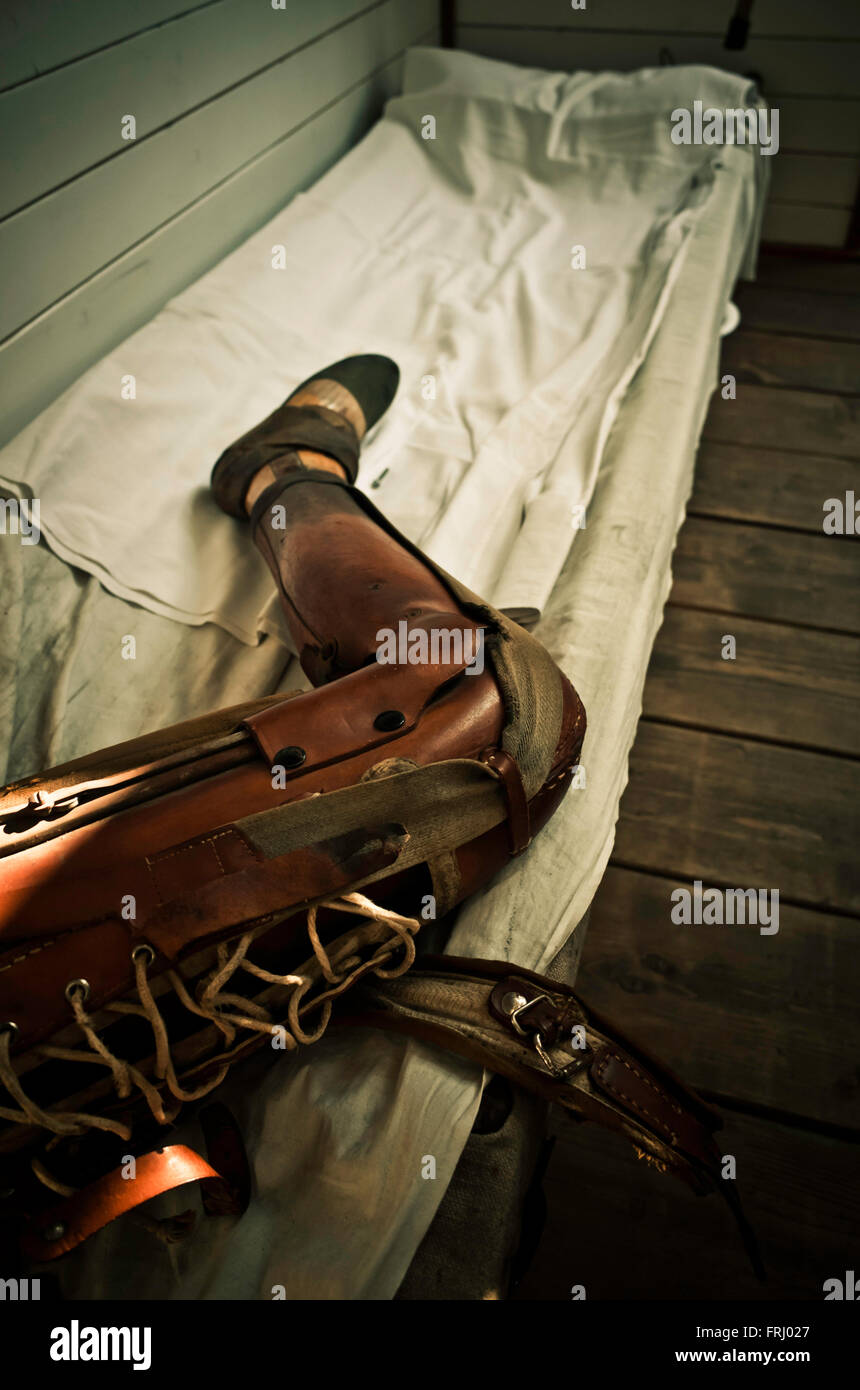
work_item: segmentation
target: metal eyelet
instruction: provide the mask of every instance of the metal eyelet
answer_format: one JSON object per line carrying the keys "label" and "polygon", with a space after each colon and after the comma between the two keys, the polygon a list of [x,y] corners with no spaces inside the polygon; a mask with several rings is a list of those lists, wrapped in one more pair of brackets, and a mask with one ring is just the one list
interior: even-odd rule
{"label": "metal eyelet", "polygon": [[402,711],[393,709],[383,711],[374,718],[373,725],[376,730],[383,732],[394,732],[402,728],[406,723],[406,717]]}
{"label": "metal eyelet", "polygon": [[70,981],[66,986],[64,992],[66,999],[70,1002],[72,1002],[73,995],[77,995],[82,1004],[86,1002],[89,997],[91,990],[90,983],[85,979],[80,978]]}
{"label": "metal eyelet", "polygon": [[132,950],[131,957],[133,963],[137,963],[139,958],[146,957],[145,965],[149,965],[154,962],[156,953],[153,947],[147,943],[141,943]]}
{"label": "metal eyelet", "polygon": [[284,747],[277,752],[273,761],[272,770],[282,767],[286,772],[300,767],[306,760],[307,754],[305,749],[294,745]]}

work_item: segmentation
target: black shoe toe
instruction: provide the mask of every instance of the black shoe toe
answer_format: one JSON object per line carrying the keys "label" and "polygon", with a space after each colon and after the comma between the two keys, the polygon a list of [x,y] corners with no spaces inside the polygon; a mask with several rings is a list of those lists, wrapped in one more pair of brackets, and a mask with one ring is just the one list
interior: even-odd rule
{"label": "black shoe toe", "polygon": [[302,386],[314,380],[323,379],[336,381],[352,394],[361,406],[368,430],[379,420],[391,403],[397,391],[400,375],[398,366],[391,358],[377,354],[360,354],[343,359],[315,372]]}

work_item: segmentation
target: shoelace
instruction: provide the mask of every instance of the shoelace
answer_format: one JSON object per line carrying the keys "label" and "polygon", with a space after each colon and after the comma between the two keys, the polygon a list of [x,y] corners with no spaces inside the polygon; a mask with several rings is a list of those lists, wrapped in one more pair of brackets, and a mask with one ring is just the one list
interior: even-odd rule
{"label": "shoelace", "polygon": [[[414,938],[421,922],[381,907],[357,892],[330,899],[321,906],[383,922],[392,928],[392,937],[381,943],[367,961],[351,955],[336,972],[317,931],[317,907],[308,908],[306,925],[311,946],[328,989],[308,1000],[314,981],[307,976],[271,973],[247,959],[247,952],[258,932],[246,932],[232,948],[222,944],[217,948],[218,964],[193,999],[182,976],[174,969],[166,973],[182,1004],[192,1013],[213,1023],[222,1033],[226,1047],[232,1047],[240,1030],[279,1035],[287,1050],[314,1043],[323,1035],[331,1017],[334,996],[344,991],[358,975],[371,971],[381,978],[397,978],[412,966],[416,953]],[[151,989],[147,971],[155,956],[150,946],[137,946],[132,954],[138,1003],[122,1000],[105,1005],[106,1011],[145,1017],[151,1025],[155,1046],[154,1076],[178,1103],[167,1111],[158,1087],[134,1065],[116,1056],[97,1032],[84,1007],[82,992],[69,987],[66,993],[76,1021],[89,1046],[89,1051],[44,1044],[32,1049],[39,1057],[74,1062],[89,1062],[109,1068],[118,1099],[127,1099],[136,1086],[159,1124],[171,1124],[183,1104],[201,1098],[222,1083],[234,1058],[224,1054],[217,1074],[193,1090],[185,1090],[174,1068],[167,1028]],[[41,1126],[58,1136],[77,1135],[96,1128],[130,1140],[131,1126],[107,1117],[76,1111],[45,1110],[26,1094],[12,1062],[10,1030],[0,1031],[0,1082],[19,1105],[18,1110],[0,1106],[0,1117],[15,1123]],[[245,970],[264,982],[293,988],[287,1003],[287,1022],[276,1022],[265,1007],[242,996],[225,992],[225,987],[238,970]],[[321,1018],[315,1030],[307,1031],[302,1025],[299,1014],[321,1008]],[[33,1170],[47,1186],[54,1186],[54,1179],[34,1160]],[[396,966],[386,969],[385,964],[401,945],[405,956]]]}

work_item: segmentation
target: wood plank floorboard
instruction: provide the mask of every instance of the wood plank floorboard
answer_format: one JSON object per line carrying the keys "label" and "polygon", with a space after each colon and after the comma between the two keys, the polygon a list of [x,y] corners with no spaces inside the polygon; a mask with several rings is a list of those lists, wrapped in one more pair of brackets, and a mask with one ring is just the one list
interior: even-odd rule
{"label": "wood plank floorboard", "polygon": [[[644,692],[644,715],[661,721],[860,757],[860,722],[857,693],[860,688],[860,638],[681,608],[669,605],[655,643]],[[727,627],[735,638],[735,659],[724,659],[722,655]]]}
{"label": "wood plank floorboard", "polygon": [[860,340],[860,292],[823,293],[813,290],[745,282],[738,286],[734,297],[746,328],[811,336],[831,337],[855,342]]}
{"label": "wood plank floorboard", "polygon": [[856,1047],[856,982],[860,968],[860,922],[781,904],[777,933],[763,936],[755,925],[680,925],[672,921],[672,893],[691,883],[610,867],[591,907],[588,942],[576,984],[584,999],[610,1018],[622,1020],[634,1039],[663,1059],[694,1088],[843,1129],[860,1130],[860,1067]]}
{"label": "wood plank floorboard", "polygon": [[670,599],[677,604],[790,624],[856,634],[860,631],[860,606],[857,601],[860,572],[860,547],[851,538],[780,531],[758,526],[690,517],[680,532],[673,563],[674,581]]}
{"label": "wood plank floorboard", "polygon": [[853,492],[860,501],[860,464],[856,460],[704,440],[699,450],[693,491],[687,513],[752,523],[787,527],[822,536],[824,521],[831,509],[824,504],[837,497],[844,505],[847,493]]}
{"label": "wood plank floorboard", "polygon": [[754,1276],[729,1209],[716,1194],[699,1198],[677,1181],[640,1161],[622,1138],[591,1125],[559,1121],[558,1137],[544,1184],[550,1214],[538,1254],[516,1296],[518,1300],[571,1301],[571,1287],[584,1284],[588,1300],[822,1300],[824,1281],[857,1267],[853,1234],[860,1231],[860,1186],[857,1182],[857,1145],[794,1130],[784,1125],[724,1111],[725,1127],[719,1133],[721,1151],[736,1158],[738,1191],[760,1247],[768,1277],[763,1285]]}
{"label": "wood plank floorboard", "polygon": [[857,394],[860,390],[860,344],[775,334],[742,328],[727,337],[723,345],[720,374],[732,373],[740,383],[838,393]]}
{"label": "wood plank floorboard", "polygon": [[689,881],[700,879],[717,887],[779,889],[780,899],[828,911],[860,914],[860,864],[857,853],[857,807],[860,802],[860,763],[823,754],[642,721],[631,757],[629,783],[622,799],[613,858],[616,863]]}
{"label": "wood plank floorboard", "polygon": [[765,287],[839,294],[860,293],[860,258],[815,258],[786,252],[774,253],[764,250],[759,257],[755,283]]}
{"label": "wood plank floorboard", "polygon": [[856,459],[860,450],[860,398],[815,391],[781,389],[768,386],[744,385],[738,387],[736,399],[724,399],[719,391],[713,395],[702,435],[707,440],[821,454]]}

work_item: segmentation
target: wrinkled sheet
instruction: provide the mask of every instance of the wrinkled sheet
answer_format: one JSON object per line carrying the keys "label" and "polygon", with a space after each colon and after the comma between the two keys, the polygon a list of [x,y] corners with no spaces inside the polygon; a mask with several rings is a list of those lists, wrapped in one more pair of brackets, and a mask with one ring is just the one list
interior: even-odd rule
{"label": "wrinkled sheet", "polygon": [[[665,309],[692,228],[709,201],[718,151],[671,144],[668,115],[685,80],[672,68],[636,74],[540,74],[458,53],[417,49],[406,60],[403,96],[388,102],[384,119],[333,169],[90,371],[0,453],[0,484],[40,501],[40,526],[55,553],[99,578],[110,591],[159,614],[194,624],[212,621],[250,644],[264,631],[282,632],[267,568],[236,525],[217,509],[206,487],[211,466],[224,447],[273,409],[300,380],[333,359],[355,351],[383,351],[400,363],[403,381],[396,401],[362,452],[361,486],[385,474],[374,499],[409,537],[496,605],[541,610],[563,563],[592,490],[611,422]],[[697,90],[743,105],[749,83],[705,69],[695,69]]]}
{"label": "wrinkled sheet", "polygon": [[[670,584],[671,553],[692,481],[694,449],[716,374],[719,326],[738,270],[746,265],[760,210],[757,171],[750,150],[683,151],[702,163],[700,200],[649,238],[630,232],[628,266],[619,242],[604,277],[646,280],[653,245],[663,289],[651,293],[646,348],[629,344],[644,360],[608,416],[591,426],[607,434],[584,528],[571,533],[540,582],[559,564],[537,632],[576,683],[590,713],[583,788],[573,791],[529,852],[461,911],[448,948],[454,953],[505,957],[537,970],[547,965],[585,913],[608,859],[650,651]],[[473,1122],[482,1084],[481,1070],[413,1041],[374,1033],[332,1033],[298,1057],[255,1058],[236,1072],[221,1093],[240,1118],[255,1169],[255,1198],[243,1218],[201,1219],[191,1241],[162,1249],[128,1221],[112,1226],[54,1268],[68,1294],[101,1297],[271,1297],[280,1286],[289,1298],[391,1298],[436,1210]],[[0,545],[4,602],[0,708],[16,734],[7,778],[210,707],[295,684],[283,645],[272,635],[253,647],[231,635],[225,620],[180,627],[143,594],[134,608],[44,547],[23,547],[7,536]],[[673,69],[668,93],[666,72],[631,76],[538,74],[457,54],[417,51],[407,66],[407,95],[389,104],[386,122],[436,111],[438,145],[446,111],[458,113],[446,156],[462,180],[471,138],[500,140],[510,164],[511,228],[522,215],[513,193],[523,147],[511,142],[511,112],[525,111],[526,152],[542,162],[548,140],[581,144],[573,93],[609,101],[611,116],[589,128],[585,161],[598,192],[621,174],[602,168],[601,141],[612,165],[663,163],[639,143],[657,140],[647,121],[614,113],[625,83],[631,103],[677,106],[681,84],[692,101],[727,79],[709,70]],[[489,573],[497,602],[507,580],[493,527],[525,502],[510,480],[519,456],[508,416],[466,373],[477,394],[458,417],[452,407],[435,423],[410,396],[365,459],[364,481],[391,470],[374,497],[412,537],[436,539],[435,553],[444,561],[445,516],[466,518],[474,470],[485,479],[492,526],[473,526],[474,547],[450,564],[469,582]],[[554,459],[539,470],[525,422],[553,426],[548,405],[564,394],[551,369],[575,358],[582,326],[575,303],[556,316],[550,301],[537,313],[516,268],[523,237],[495,243],[494,278],[510,277],[503,308],[471,309],[472,324],[457,321],[459,298],[439,299],[438,351],[461,363],[471,352],[496,354],[499,372],[527,370],[514,342],[522,328],[540,338],[546,311],[550,374],[522,397],[522,470],[540,490],[555,492]],[[200,344],[213,323],[240,311],[220,298],[214,272],[169,306],[159,340],[168,351],[176,335]],[[200,359],[192,349],[171,360],[174,372],[160,427],[162,447],[190,433],[181,406],[198,398]],[[318,242],[323,245],[329,216],[328,188],[372,164],[373,133],[299,203],[303,218],[319,213]],[[396,350],[391,339],[322,340],[318,331],[292,372],[294,380],[342,350]],[[440,76],[444,86],[490,89],[479,101],[484,123],[458,97],[408,88]],[[280,398],[271,380],[271,393],[227,426],[215,450]],[[347,312],[356,289],[334,268],[327,290]],[[96,395],[79,409],[100,422],[99,368],[79,385]],[[160,1200],[158,1214],[182,1211],[197,1201],[186,1189]],[[590,464],[578,452],[565,479],[573,497]],[[460,243],[456,222],[434,252],[447,264]],[[266,597],[246,607],[246,637],[254,637]],[[472,218],[474,173],[468,191],[458,184],[461,212]],[[137,637],[137,658],[123,661],[120,642],[130,632]],[[396,141],[411,168],[414,138],[399,129]],[[126,416],[114,412],[115,444],[129,439]],[[283,343],[283,331],[272,317],[255,329]],[[170,1136],[177,1141],[200,1142],[193,1121]],[[148,533],[150,512],[141,495],[136,523]],[[50,451],[55,425],[41,421],[42,448]],[[421,1177],[426,1155],[436,1158],[436,1180]],[[191,566],[197,544],[186,537],[182,563]],[[410,186],[409,207],[422,207],[421,189]],[[678,243],[666,266],[666,236]],[[722,104],[740,104],[737,85]],[[565,243],[588,240],[565,229]]]}

